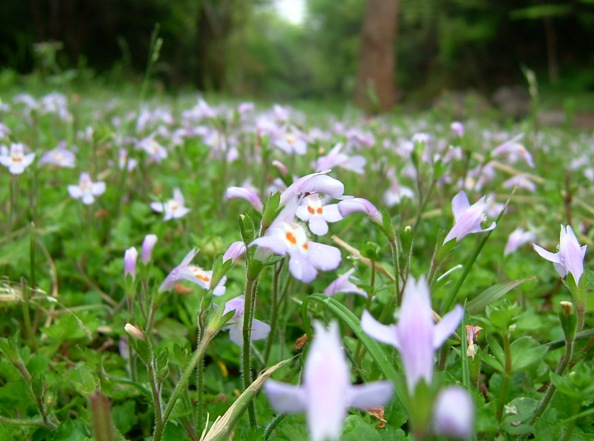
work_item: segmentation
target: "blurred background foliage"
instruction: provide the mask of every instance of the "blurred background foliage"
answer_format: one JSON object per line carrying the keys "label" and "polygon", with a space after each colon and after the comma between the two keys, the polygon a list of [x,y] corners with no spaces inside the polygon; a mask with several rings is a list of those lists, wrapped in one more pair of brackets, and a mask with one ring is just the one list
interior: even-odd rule
{"label": "blurred background foliage", "polygon": [[[279,14],[272,0],[3,0],[0,11],[0,87],[12,84],[28,75],[46,75],[56,83],[89,79],[112,84],[140,80],[146,69],[151,37],[157,26],[162,45],[153,75],[160,87],[173,90],[188,87],[235,96],[280,100],[311,99],[337,101],[351,98],[356,87],[362,28],[366,0],[306,0],[306,14],[302,23],[296,25]],[[398,101],[414,100],[426,104],[446,90],[472,90],[489,97],[500,86],[524,84],[522,66],[534,70],[541,86],[577,93],[594,91],[594,0],[398,0],[398,27],[396,41],[391,42],[397,54],[397,67],[394,76]]]}

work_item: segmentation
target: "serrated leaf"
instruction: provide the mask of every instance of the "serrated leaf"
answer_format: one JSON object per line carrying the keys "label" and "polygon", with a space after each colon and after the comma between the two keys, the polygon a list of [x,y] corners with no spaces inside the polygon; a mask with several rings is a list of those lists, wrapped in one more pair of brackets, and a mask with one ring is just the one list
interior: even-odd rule
{"label": "serrated leaf", "polygon": [[512,367],[514,371],[522,370],[539,361],[542,360],[547,351],[546,346],[538,344],[537,342],[530,337],[526,336],[525,337],[521,337],[511,343],[510,347],[512,359]]}

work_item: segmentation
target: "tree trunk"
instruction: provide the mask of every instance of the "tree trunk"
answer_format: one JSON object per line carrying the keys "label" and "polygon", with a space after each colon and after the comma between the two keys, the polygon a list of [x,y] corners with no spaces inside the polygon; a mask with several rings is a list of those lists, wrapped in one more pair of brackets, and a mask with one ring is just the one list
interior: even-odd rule
{"label": "tree trunk", "polygon": [[398,20],[398,0],[368,0],[366,7],[361,36],[361,43],[357,84],[355,95],[355,103],[370,113],[389,110],[396,101],[395,79],[396,65],[396,40]]}

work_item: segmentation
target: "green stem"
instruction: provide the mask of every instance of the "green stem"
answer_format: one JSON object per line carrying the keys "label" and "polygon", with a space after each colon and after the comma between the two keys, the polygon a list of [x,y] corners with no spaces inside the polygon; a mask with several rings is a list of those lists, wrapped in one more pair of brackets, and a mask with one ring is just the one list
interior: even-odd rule
{"label": "green stem", "polygon": [[276,332],[276,325],[278,316],[279,302],[279,292],[280,274],[283,266],[284,260],[283,258],[278,264],[275,270],[274,274],[272,296],[272,310],[270,324],[271,329],[267,339],[266,345],[263,358],[265,364],[267,363],[270,355],[272,344],[273,344]]}
{"label": "green stem", "polygon": [[[243,337],[242,354],[241,367],[244,390],[247,390],[253,381],[251,369],[251,332],[256,298],[255,293],[257,288],[258,280],[248,277],[247,280],[245,290],[245,302],[243,322]],[[253,402],[250,402],[248,409],[248,413],[251,427],[256,427],[256,417]]]}
{"label": "green stem", "polygon": [[164,428],[177,401],[185,389],[194,370],[197,365],[203,357],[207,346],[217,333],[218,329],[207,327],[204,334],[203,338],[200,342],[189,363],[185,369],[179,383],[176,385],[164,411],[161,422],[157,421],[153,437],[153,441],[161,441]]}
{"label": "green stem", "polygon": [[151,361],[147,365],[149,382],[151,387],[151,391],[153,396],[155,415],[155,425],[156,423],[155,433],[157,433],[157,428],[164,428],[164,423],[162,415],[163,414],[161,397],[159,384],[158,386],[157,381],[155,370],[155,359],[152,353]]}
{"label": "green stem", "polygon": [[504,353],[505,357],[505,364],[499,401],[498,404],[496,416],[497,420],[500,421],[503,414],[503,411],[511,378],[512,373],[511,348],[509,339],[509,335],[510,334],[506,333],[502,335]]}
{"label": "green stem", "polygon": [[[402,291],[400,283],[400,256],[399,249],[396,238],[390,238],[389,240],[393,261],[394,270],[395,288],[394,295],[390,296],[390,297],[379,318],[380,322],[381,321],[385,320],[386,316],[391,313],[395,305],[400,305],[402,300]],[[372,265],[372,270],[374,270],[376,266]]]}
{"label": "green stem", "polygon": [[[556,386],[551,382],[548,387],[534,414],[530,420],[529,425],[534,424],[539,417],[543,414],[554,395],[556,391]],[[556,369],[555,373],[558,375],[563,375],[568,366],[571,359],[573,355],[574,343],[574,339],[570,340],[566,340],[565,350]]]}

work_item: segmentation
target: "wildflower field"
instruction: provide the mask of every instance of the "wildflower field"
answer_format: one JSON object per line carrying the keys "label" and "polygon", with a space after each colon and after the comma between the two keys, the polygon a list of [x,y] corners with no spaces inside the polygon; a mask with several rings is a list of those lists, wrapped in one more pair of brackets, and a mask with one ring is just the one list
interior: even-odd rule
{"label": "wildflower field", "polygon": [[588,440],[594,438],[593,318],[589,293],[589,247],[593,237],[594,133],[540,125],[535,115],[512,125],[470,118],[457,121],[448,112],[366,118],[353,110],[334,115],[319,109],[213,101],[192,95],[141,100],[115,95],[87,96],[53,93],[4,95],[0,104],[0,228],[0,440],[350,440]]}

